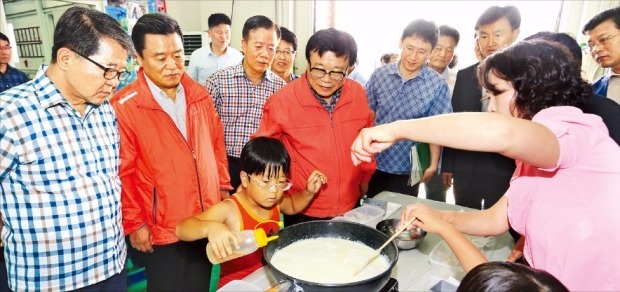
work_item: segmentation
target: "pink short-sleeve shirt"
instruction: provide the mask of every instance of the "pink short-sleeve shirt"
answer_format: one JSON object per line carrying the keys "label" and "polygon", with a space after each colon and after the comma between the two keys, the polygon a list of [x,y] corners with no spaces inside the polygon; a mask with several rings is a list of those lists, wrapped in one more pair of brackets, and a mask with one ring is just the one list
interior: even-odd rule
{"label": "pink short-sleeve shirt", "polygon": [[548,271],[562,282],[572,291],[620,291],[620,148],[609,136],[608,131],[599,116],[585,114],[575,107],[552,107],[539,112],[532,120],[549,128],[559,139],[561,153],[557,166],[552,169],[543,169],[531,166],[519,161],[509,189],[506,194],[508,198],[508,215],[511,226],[520,233],[526,236],[524,254],[528,262],[535,268]]}

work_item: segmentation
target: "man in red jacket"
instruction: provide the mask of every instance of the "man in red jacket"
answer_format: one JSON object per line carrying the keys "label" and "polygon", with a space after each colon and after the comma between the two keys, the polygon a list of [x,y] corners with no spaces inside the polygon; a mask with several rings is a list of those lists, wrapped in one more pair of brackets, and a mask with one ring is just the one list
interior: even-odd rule
{"label": "man in red jacket", "polygon": [[130,256],[139,264],[145,266],[149,291],[192,291],[208,289],[211,267],[205,253],[206,241],[182,242],[175,234],[176,225],[184,218],[199,213],[228,196],[230,187],[222,124],[206,89],[191,79],[184,71],[184,57],[181,29],[175,20],[164,14],[146,14],[138,20],[132,31],[132,37],[140,67],[136,81],[129,84],[113,97],[112,102],[117,115],[121,139],[120,154],[121,158],[120,175],[122,186],[122,200],[123,226],[128,239]]}
{"label": "man in red jacket", "polygon": [[287,194],[296,194],[305,188],[307,177],[316,169],[324,173],[329,182],[322,187],[308,207],[300,214],[285,219],[287,225],[309,220],[331,218],[341,215],[355,207],[361,197],[366,193],[369,179],[375,169],[375,162],[354,166],[350,160],[350,145],[361,129],[372,126],[373,121],[364,88],[356,81],[346,78],[350,63],[354,64],[357,53],[357,46],[350,36],[344,32],[332,28],[316,32],[310,39],[306,47],[306,58],[308,62],[305,74],[290,83],[271,96],[265,104],[262,119],[258,130],[253,136],[268,136],[281,140],[291,155],[291,165],[290,178],[293,184]]}

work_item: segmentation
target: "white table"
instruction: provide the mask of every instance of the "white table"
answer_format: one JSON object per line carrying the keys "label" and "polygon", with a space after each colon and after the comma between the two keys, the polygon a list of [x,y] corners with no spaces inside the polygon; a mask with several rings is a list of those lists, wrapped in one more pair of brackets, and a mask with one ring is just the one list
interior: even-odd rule
{"label": "white table", "polygon": [[[399,258],[395,267],[393,268],[391,276],[397,279],[400,291],[427,291],[440,280],[430,275],[430,264],[428,260],[429,255],[434,247],[441,241],[441,237],[435,234],[429,233],[424,240],[417,248],[410,250],[403,250],[399,252]],[[430,200],[422,199],[397,193],[387,192],[381,192],[375,198],[402,205],[398,210],[389,216],[389,218],[400,218],[404,206],[416,203],[423,203],[437,209],[444,210],[472,210],[468,208]],[[485,248],[485,256],[492,261],[504,261],[510,253],[514,244],[512,237],[507,232],[496,239],[494,246]],[[263,267],[245,278],[244,280],[259,287],[265,290],[278,284],[272,277],[267,267]]]}

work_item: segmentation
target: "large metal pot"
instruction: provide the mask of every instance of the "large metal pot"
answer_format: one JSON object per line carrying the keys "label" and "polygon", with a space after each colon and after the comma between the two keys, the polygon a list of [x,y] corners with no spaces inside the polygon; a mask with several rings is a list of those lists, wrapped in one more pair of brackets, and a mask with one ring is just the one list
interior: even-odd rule
{"label": "large metal pot", "polygon": [[389,239],[385,234],[373,228],[357,223],[345,221],[310,221],[286,227],[278,232],[279,238],[271,242],[263,249],[263,254],[271,273],[277,281],[284,279],[291,280],[306,291],[379,291],[386,284],[390,277],[391,272],[398,259],[398,251],[396,245],[392,242],[382,250],[382,254],[387,256],[389,263],[389,268],[383,273],[368,279],[356,282],[332,284],[318,283],[306,281],[290,276],[274,267],[271,262],[272,257],[276,251],[289,245],[294,242],[305,239],[329,237],[346,239],[360,242],[365,244],[373,249],[377,249]]}

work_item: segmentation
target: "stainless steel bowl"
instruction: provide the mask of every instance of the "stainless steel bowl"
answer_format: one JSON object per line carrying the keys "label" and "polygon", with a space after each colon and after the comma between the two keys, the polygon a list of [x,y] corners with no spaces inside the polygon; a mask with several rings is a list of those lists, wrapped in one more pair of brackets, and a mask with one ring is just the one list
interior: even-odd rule
{"label": "stainless steel bowl", "polygon": [[[427,233],[419,228],[415,228],[413,229],[404,231],[395,238],[394,241],[397,246],[399,250],[406,250],[416,248],[423,240]],[[394,234],[400,223],[401,219],[386,219],[381,221],[376,225],[376,229],[377,229],[385,234],[390,237]]]}

